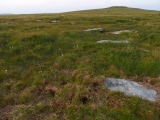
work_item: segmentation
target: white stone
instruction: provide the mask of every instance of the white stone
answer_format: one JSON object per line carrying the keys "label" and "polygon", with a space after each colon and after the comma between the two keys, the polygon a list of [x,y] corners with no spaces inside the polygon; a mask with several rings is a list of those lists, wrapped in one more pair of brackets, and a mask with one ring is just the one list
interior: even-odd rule
{"label": "white stone", "polygon": [[55,23],[61,22],[60,21],[54,20],[50,22]]}
{"label": "white stone", "polygon": [[130,81],[122,79],[108,78],[105,81],[105,85],[106,85],[108,89],[115,91],[119,91],[124,93],[129,96],[137,96],[143,99],[145,99],[151,101],[156,101],[157,99],[157,92],[155,90],[146,88],[147,87],[144,87],[141,85],[135,82]]}
{"label": "white stone", "polygon": [[97,41],[97,43],[129,43],[129,41],[123,40],[99,40],[101,41]]}
{"label": "white stone", "polygon": [[91,28],[93,29],[89,29],[83,30],[86,32],[91,31],[95,31],[99,30],[100,31],[104,29],[102,28]]}
{"label": "white stone", "polygon": [[72,22],[69,24],[74,25],[75,25],[75,22]]}
{"label": "white stone", "polygon": [[150,53],[150,51],[145,49],[140,49],[145,52]]}
{"label": "white stone", "polygon": [[36,20],[36,22],[41,22],[43,20]]}
{"label": "white stone", "polygon": [[119,31],[111,32],[113,34],[119,34],[123,33],[132,32],[129,30],[123,30]]}

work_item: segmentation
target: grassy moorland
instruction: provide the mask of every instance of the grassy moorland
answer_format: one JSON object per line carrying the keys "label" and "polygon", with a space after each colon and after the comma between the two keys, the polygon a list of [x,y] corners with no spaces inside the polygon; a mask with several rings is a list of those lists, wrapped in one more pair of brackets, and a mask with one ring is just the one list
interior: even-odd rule
{"label": "grassy moorland", "polygon": [[[110,8],[57,14],[20,15],[6,16],[0,16],[0,120],[6,119],[13,120],[98,120],[160,120],[160,101],[152,102],[136,97],[130,97],[118,92],[113,92],[107,89],[104,84],[105,78],[110,77],[127,79],[138,82],[149,88],[153,88],[159,92],[160,84],[160,12],[128,8],[114,7]],[[95,43],[99,40],[127,40],[131,42],[128,44],[117,44],[111,43],[101,44]],[[98,31],[84,32],[83,30],[91,28],[98,28],[101,27],[105,29],[105,33],[101,33]],[[132,30],[132,33],[122,33],[118,35],[111,34],[111,32],[120,30]],[[51,22],[56,20],[61,22]],[[43,20],[38,22],[35,20]]]}

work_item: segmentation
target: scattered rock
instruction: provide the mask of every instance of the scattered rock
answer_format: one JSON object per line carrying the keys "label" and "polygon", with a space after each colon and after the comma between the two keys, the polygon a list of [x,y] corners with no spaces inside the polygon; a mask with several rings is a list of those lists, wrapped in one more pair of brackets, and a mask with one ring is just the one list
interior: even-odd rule
{"label": "scattered rock", "polygon": [[74,22],[69,23],[72,25],[73,25],[77,24]]}
{"label": "scattered rock", "polygon": [[120,40],[99,40],[101,41],[97,41],[97,43],[129,43],[129,41],[123,40],[124,41]]}
{"label": "scattered rock", "polygon": [[54,20],[50,22],[54,23],[59,23],[61,21],[56,20]]}
{"label": "scattered rock", "polygon": [[36,20],[36,22],[42,22],[42,20]]}
{"label": "scattered rock", "polygon": [[122,79],[109,78],[105,80],[105,85],[106,85],[108,89],[115,91],[119,91],[124,93],[129,96],[137,96],[143,98],[141,99],[146,99],[150,101],[156,101],[157,99],[157,92],[155,90],[146,88],[147,87],[144,87],[141,85],[135,82],[130,81]]}
{"label": "scattered rock", "polygon": [[120,30],[122,31],[116,31],[110,33],[112,34],[118,34],[132,32],[129,30]]}
{"label": "scattered rock", "polygon": [[105,30],[102,28],[94,28],[92,29],[88,29],[84,30],[85,32],[92,31],[100,31],[100,32]]}
{"label": "scattered rock", "polygon": [[99,30],[101,32],[99,33],[104,33],[105,32],[105,28],[104,30],[103,28]]}
{"label": "scattered rock", "polygon": [[150,53],[150,51],[145,49],[140,49],[145,52]]}

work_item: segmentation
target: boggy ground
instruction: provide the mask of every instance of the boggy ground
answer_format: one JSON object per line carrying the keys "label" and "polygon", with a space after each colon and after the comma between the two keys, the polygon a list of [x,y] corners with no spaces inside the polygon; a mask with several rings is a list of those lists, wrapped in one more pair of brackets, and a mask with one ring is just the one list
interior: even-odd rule
{"label": "boggy ground", "polygon": [[[24,15],[0,16],[0,92],[0,119],[19,120],[50,120],[54,119],[75,120],[114,120],[160,120],[160,102],[151,102],[135,97],[130,97],[118,92],[112,92],[105,87],[104,82],[104,78],[111,77],[127,79],[138,82],[151,88],[158,90],[160,87],[160,36],[160,12],[152,11],[146,11],[138,9],[111,7],[113,8],[85,11],[56,14]],[[100,40],[126,40],[130,42],[127,44],[123,44],[107,43],[101,44],[95,43]],[[102,33],[98,31],[83,32],[84,30],[94,28],[104,28],[106,32]],[[130,30],[133,32],[114,35],[110,33],[112,32],[121,30]]]}

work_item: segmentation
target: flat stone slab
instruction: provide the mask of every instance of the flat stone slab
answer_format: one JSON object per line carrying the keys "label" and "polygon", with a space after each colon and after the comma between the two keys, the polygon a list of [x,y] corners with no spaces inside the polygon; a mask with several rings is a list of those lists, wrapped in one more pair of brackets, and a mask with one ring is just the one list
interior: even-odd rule
{"label": "flat stone slab", "polygon": [[137,96],[143,99],[150,100],[148,101],[153,101],[153,102],[157,100],[157,92],[155,90],[146,88],[147,87],[144,87],[141,85],[135,82],[130,81],[122,79],[108,78],[105,81],[105,85],[106,85],[108,89],[115,91],[119,91],[124,93],[125,94],[129,96]]}
{"label": "flat stone slab", "polygon": [[88,29],[84,30],[85,32],[92,31],[103,31],[105,29],[101,28],[91,28],[93,29]]}
{"label": "flat stone slab", "polygon": [[97,41],[97,43],[129,43],[129,41],[123,40],[99,40],[101,41]]}
{"label": "flat stone slab", "polygon": [[59,23],[61,21],[54,20],[50,22],[54,23]]}
{"label": "flat stone slab", "polygon": [[140,49],[145,52],[150,53],[151,51],[144,49]]}
{"label": "flat stone slab", "polygon": [[36,20],[36,22],[42,22],[42,20]]}
{"label": "flat stone slab", "polygon": [[131,30],[120,30],[122,31],[118,31],[110,32],[113,34],[119,34],[124,33],[131,32]]}

